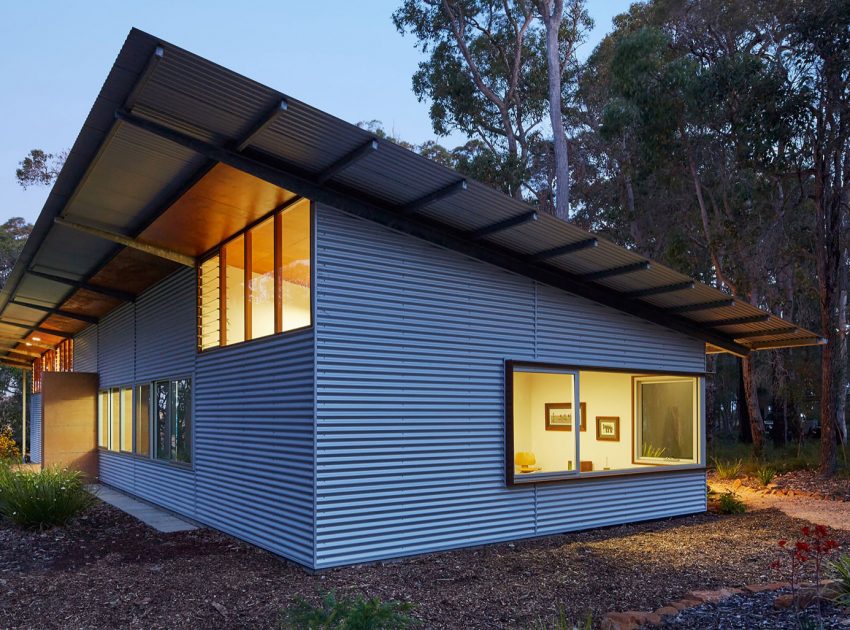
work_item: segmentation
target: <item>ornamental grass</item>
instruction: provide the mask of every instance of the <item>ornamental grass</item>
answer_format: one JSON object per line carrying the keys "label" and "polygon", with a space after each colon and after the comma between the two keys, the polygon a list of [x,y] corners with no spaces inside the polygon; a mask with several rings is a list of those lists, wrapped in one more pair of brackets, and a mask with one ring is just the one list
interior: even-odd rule
{"label": "ornamental grass", "polygon": [[0,519],[6,519],[21,527],[31,529],[41,529],[64,525],[72,518],[90,506],[95,498],[85,489],[83,475],[78,471],[56,468],[47,468],[38,472],[15,470],[7,464],[0,464]]}

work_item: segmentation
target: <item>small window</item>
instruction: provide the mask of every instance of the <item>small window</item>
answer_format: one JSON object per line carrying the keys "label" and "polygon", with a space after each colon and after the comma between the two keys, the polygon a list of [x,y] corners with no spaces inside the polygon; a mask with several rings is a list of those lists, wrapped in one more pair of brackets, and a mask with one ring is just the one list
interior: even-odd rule
{"label": "small window", "polygon": [[144,456],[149,456],[150,452],[150,425],[151,421],[150,412],[150,394],[151,388],[148,383],[137,386],[136,390],[135,407],[135,453]]}
{"label": "small window", "polygon": [[155,409],[155,455],[157,459],[191,464],[192,458],[191,434],[192,430],[192,408],[191,381],[186,379],[171,381],[158,381],[154,383]]}

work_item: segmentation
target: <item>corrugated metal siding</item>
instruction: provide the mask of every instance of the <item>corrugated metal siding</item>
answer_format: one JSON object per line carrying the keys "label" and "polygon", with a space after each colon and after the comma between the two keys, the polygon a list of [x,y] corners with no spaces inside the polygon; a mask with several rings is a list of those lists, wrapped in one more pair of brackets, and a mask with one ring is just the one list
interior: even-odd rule
{"label": "corrugated metal siding", "polygon": [[131,493],[135,492],[135,485],[134,485],[135,473],[134,458],[130,455],[101,450],[99,453],[99,474],[101,482]]}
{"label": "corrugated metal siding", "polygon": [[[504,482],[503,359],[531,359],[625,367],[703,370],[703,343],[576,297],[320,205],[317,215],[317,424],[316,567],[324,567],[498,541],[581,527],[581,518],[571,524],[562,517],[569,506],[558,502],[566,496],[587,496],[594,488],[597,505],[620,501],[624,487],[645,489],[657,507],[632,499],[627,507],[638,508],[639,519],[703,510],[705,491],[688,476],[662,475],[657,478],[615,478],[584,483],[506,489]],[[636,520],[629,510],[612,505],[606,522],[604,509],[587,519],[594,526]]]}
{"label": "corrugated metal siding", "polygon": [[313,455],[314,331],[310,329],[206,352],[198,355],[195,391],[196,429],[195,457],[197,474],[198,520],[308,566],[313,565],[313,505],[314,459]]}
{"label": "corrugated metal siding", "polygon": [[194,269],[184,268],[164,280],[137,298],[136,305],[135,343],[135,381],[140,381],[191,374],[194,369],[197,342],[196,321],[196,275]]}
{"label": "corrugated metal siding", "polygon": [[29,440],[30,458],[31,462],[40,464],[42,459],[42,403],[41,394],[32,394],[30,401],[30,429]]}
{"label": "corrugated metal siding", "polygon": [[93,373],[98,371],[98,326],[90,326],[74,337],[74,372],[88,372]]}
{"label": "corrugated metal siding", "polygon": [[115,309],[98,323],[98,338],[97,342],[99,383],[102,388],[132,384],[134,378],[134,347],[135,343],[134,332],[134,322],[135,306],[132,302]]}

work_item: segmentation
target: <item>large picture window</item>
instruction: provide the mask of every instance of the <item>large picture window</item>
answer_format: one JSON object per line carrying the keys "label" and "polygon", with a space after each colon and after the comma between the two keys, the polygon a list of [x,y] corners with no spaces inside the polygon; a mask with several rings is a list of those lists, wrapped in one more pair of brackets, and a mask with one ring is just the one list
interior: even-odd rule
{"label": "large picture window", "polygon": [[508,484],[609,474],[651,472],[675,466],[698,466],[703,464],[701,433],[701,376],[674,374],[645,374],[599,369],[585,369],[508,361],[506,372],[506,469]]}
{"label": "large picture window", "polygon": [[311,307],[311,206],[308,200],[302,198],[227,241],[198,266],[198,344],[200,351],[310,326],[312,322]]}

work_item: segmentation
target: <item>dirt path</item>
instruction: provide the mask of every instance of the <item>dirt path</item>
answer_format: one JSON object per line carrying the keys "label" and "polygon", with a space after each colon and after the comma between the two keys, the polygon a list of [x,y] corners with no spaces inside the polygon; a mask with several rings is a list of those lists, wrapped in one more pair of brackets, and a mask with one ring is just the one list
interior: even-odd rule
{"label": "dirt path", "polygon": [[[750,510],[758,510],[775,508],[792,517],[818,524],[822,524],[834,529],[850,530],[850,502],[827,500],[801,496],[767,495],[755,491],[745,486],[740,486],[734,491],[746,504]],[[731,484],[720,482],[712,482],[712,488],[721,492],[732,489]]]}

